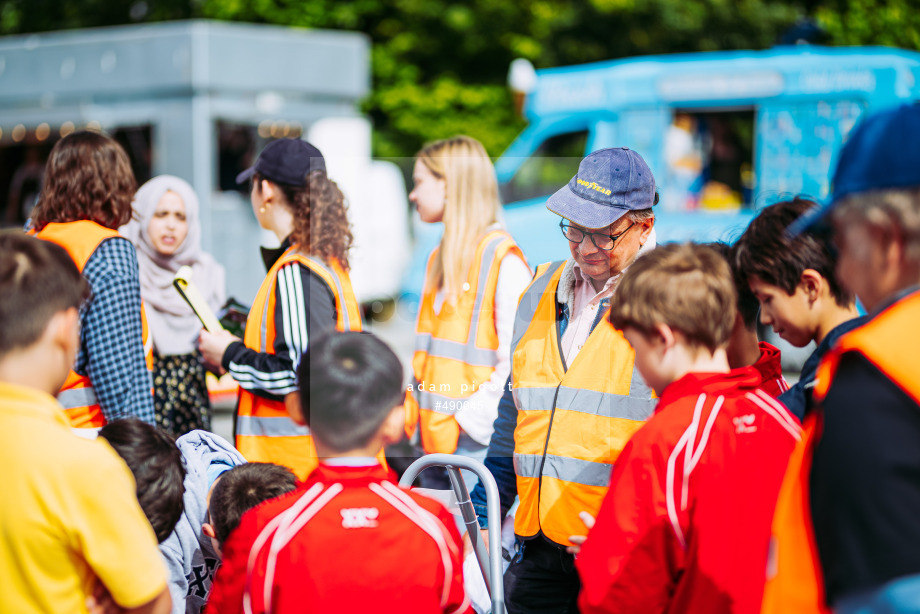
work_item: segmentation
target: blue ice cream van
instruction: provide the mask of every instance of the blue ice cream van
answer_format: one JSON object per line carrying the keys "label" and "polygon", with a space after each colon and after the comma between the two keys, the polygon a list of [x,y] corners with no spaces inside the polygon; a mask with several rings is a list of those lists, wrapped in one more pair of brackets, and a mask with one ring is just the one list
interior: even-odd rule
{"label": "blue ice cream van", "polygon": [[[881,47],[821,47],[799,45],[760,51],[716,52],[642,57],[533,71],[524,79],[523,112],[529,124],[495,163],[503,198],[505,223],[532,265],[569,256],[568,245],[558,229],[558,217],[544,208],[546,198],[573,176],[583,155],[604,147],[626,146],[640,153],[654,172],[660,196],[656,222],[657,242],[735,240],[759,208],[795,194],[825,199],[836,154],[854,124],[867,112],[920,99],[920,53]],[[421,292],[427,254],[440,241],[441,225],[422,224],[414,215],[415,251],[404,286],[404,297],[412,304]]]}

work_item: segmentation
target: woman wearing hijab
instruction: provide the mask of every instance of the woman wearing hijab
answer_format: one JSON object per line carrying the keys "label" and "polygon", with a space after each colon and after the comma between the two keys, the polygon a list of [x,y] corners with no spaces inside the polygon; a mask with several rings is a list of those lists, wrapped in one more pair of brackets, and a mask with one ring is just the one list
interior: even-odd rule
{"label": "woman wearing hijab", "polygon": [[196,315],[173,286],[173,278],[181,266],[190,266],[193,272],[192,280],[210,307],[216,311],[225,302],[225,273],[223,267],[201,249],[201,232],[198,197],[187,182],[175,176],[163,175],[149,180],[136,192],[134,204],[137,216],[122,231],[136,246],[140,275],[141,289],[154,347],[154,400],[157,426],[177,437],[195,429],[210,430],[210,406],[203,367],[197,349],[197,338],[201,325]]}

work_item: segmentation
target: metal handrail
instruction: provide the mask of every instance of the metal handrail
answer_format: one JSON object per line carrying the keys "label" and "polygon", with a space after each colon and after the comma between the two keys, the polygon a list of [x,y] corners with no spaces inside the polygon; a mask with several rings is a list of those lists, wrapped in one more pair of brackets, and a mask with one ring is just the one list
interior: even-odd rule
{"label": "metal handrail", "polygon": [[[463,456],[446,454],[429,454],[414,461],[405,471],[399,482],[400,486],[409,487],[423,470],[431,467],[442,466],[446,468],[485,582],[491,598],[493,614],[505,614],[502,572],[501,539],[501,525],[499,495],[495,480],[491,473],[480,461]],[[488,553],[482,541],[477,517],[467,488],[459,469],[465,469],[475,473],[486,489],[489,544]]]}

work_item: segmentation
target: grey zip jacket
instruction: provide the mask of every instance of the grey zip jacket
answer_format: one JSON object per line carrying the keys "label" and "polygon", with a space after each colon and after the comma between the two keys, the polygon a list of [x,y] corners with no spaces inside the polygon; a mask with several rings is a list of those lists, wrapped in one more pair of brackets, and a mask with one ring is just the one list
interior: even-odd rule
{"label": "grey zip jacket", "polygon": [[211,539],[202,532],[202,524],[207,522],[207,495],[212,478],[224,467],[228,468],[247,462],[229,442],[211,432],[194,430],[179,438],[176,443],[182,453],[187,473],[184,483],[184,511],[172,534],[159,546],[169,572],[169,589],[173,604],[172,614],[198,614],[204,606],[211,589],[213,578],[220,561],[211,544]]}

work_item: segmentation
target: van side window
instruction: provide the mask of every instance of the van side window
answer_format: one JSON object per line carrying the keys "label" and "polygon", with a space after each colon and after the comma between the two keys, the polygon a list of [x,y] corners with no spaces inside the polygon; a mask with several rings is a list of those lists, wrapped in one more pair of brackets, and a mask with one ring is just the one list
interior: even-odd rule
{"label": "van side window", "polygon": [[534,154],[523,163],[510,181],[500,187],[502,203],[507,203],[551,194],[567,183],[577,172],[579,163],[586,154],[588,132],[587,130],[556,135],[543,142]]}

